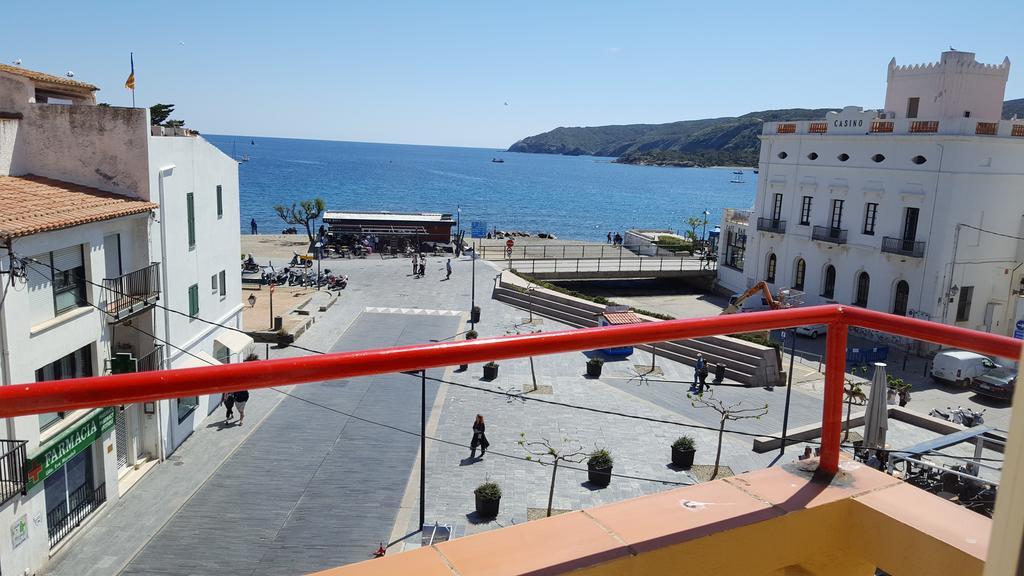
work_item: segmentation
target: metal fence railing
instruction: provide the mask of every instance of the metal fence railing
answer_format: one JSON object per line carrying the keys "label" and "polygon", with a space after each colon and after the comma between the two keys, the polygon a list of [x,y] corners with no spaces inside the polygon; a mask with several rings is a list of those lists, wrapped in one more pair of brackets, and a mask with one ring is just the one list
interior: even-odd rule
{"label": "metal fence railing", "polygon": [[147,266],[117,277],[103,280],[105,309],[107,313],[117,320],[135,313],[150,305],[159,299],[160,294],[159,263],[154,263]]}
{"label": "metal fence railing", "polygon": [[24,495],[26,490],[26,461],[27,455],[26,448],[27,442],[16,440],[0,440],[0,506],[4,503],[18,495]]}
{"label": "metal fence railing", "polygon": [[713,257],[709,258],[699,257],[697,258],[649,258],[603,259],[597,258],[537,259],[505,261],[505,266],[513,270],[530,274],[572,273],[576,274],[606,272],[652,273],[694,271],[713,271],[717,269],[717,259]]}
{"label": "metal fence railing", "polygon": [[51,548],[61,541],[77,527],[94,511],[106,501],[105,484],[101,484],[94,488],[87,483],[70,494],[68,499],[63,506],[55,507],[47,513],[47,522],[49,537],[49,543]]}
{"label": "metal fence railing", "polygon": [[138,359],[137,371],[142,372],[160,370],[163,366],[162,358],[163,358],[163,345],[157,345],[152,351]]}

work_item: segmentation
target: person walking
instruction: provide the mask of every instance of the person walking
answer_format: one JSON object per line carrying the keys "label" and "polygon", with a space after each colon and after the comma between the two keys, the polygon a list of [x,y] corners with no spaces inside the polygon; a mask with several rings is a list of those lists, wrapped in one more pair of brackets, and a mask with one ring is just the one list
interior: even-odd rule
{"label": "person walking", "polygon": [[414,277],[418,277],[418,272],[419,268],[418,267],[419,261],[418,254],[414,252],[412,259],[412,271]]}
{"label": "person walking", "polygon": [[701,357],[701,363],[698,375],[699,377],[699,385],[698,392],[701,393],[705,392],[706,390],[710,390],[710,385],[706,381],[709,371],[707,361]]}
{"label": "person walking", "polygon": [[449,257],[446,262],[446,280],[450,279],[452,272],[451,260]]}
{"label": "person walking", "polygon": [[612,234],[613,233],[609,232],[607,234],[607,243],[610,244],[612,243]]}
{"label": "person walking", "polygon": [[233,419],[233,408],[235,404],[233,393],[228,393],[223,395],[223,403],[226,409],[226,415],[225,422],[229,421]]}
{"label": "person walking", "polygon": [[617,246],[621,246],[623,240],[622,236],[618,233],[617,232],[614,236],[614,245]]}
{"label": "person walking", "polygon": [[237,409],[239,416],[238,425],[242,425],[244,420],[246,404],[249,398],[249,392],[244,390],[235,392],[232,395],[234,399],[234,405]]}
{"label": "person walking", "polygon": [[480,457],[483,457],[489,444],[485,434],[485,427],[483,415],[477,414],[474,422],[472,426],[473,434],[470,447],[471,449],[470,459],[475,458],[475,452],[478,445],[480,448]]}
{"label": "person walking", "polygon": [[701,374],[706,374],[706,362],[701,353],[698,353],[694,368],[694,372],[693,383],[690,389],[691,392],[702,393],[704,384],[703,383],[704,379]]}
{"label": "person walking", "polygon": [[418,273],[420,277],[424,277],[426,269],[426,257],[421,255],[418,269]]}
{"label": "person walking", "polygon": [[253,218],[250,223],[251,229],[251,234],[256,236],[257,232],[257,224],[254,218]]}

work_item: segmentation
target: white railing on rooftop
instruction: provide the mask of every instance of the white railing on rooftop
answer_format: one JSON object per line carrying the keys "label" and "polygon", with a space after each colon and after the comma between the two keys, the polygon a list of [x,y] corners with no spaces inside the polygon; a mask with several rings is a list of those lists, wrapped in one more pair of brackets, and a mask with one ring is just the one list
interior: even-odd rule
{"label": "white railing on rooftop", "polygon": [[[922,134],[957,135],[1015,138],[1024,138],[1024,119],[994,122],[968,118],[927,119],[887,118],[878,118],[864,121],[863,134],[917,135]],[[789,134],[797,135],[816,134],[820,135],[832,133],[832,121],[809,121],[765,122],[762,131],[762,135],[772,135]],[[847,129],[838,136],[858,135],[862,133],[850,133]]]}

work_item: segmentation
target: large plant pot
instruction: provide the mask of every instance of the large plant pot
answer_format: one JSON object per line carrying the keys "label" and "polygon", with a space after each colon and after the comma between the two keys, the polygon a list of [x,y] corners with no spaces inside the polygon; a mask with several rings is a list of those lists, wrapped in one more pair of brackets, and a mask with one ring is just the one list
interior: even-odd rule
{"label": "large plant pot", "polygon": [[588,466],[588,481],[592,484],[604,487],[609,485],[611,478],[612,467],[609,467],[601,469],[595,468]]}
{"label": "large plant pot", "polygon": [[500,499],[482,499],[479,495],[475,495],[475,506],[476,512],[479,516],[487,518],[492,518],[497,516],[499,509]]}
{"label": "large plant pot", "polygon": [[481,311],[479,306],[473,306],[471,310],[471,323],[475,324],[480,322],[480,315]]}
{"label": "large plant pot", "polygon": [[483,376],[484,380],[491,381],[497,378],[499,365],[484,365],[483,370]]}
{"label": "large plant pot", "polygon": [[689,470],[694,463],[695,449],[683,450],[673,447],[671,456],[672,464],[683,469]]}
{"label": "large plant pot", "polygon": [[603,365],[599,363],[588,362],[586,366],[586,372],[588,377],[593,378],[598,378],[601,376],[602,370]]}

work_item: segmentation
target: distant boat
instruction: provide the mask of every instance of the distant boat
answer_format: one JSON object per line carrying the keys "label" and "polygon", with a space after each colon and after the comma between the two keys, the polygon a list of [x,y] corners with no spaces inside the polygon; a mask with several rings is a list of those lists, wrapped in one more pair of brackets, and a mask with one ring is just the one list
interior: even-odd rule
{"label": "distant boat", "polygon": [[248,162],[250,159],[248,155],[246,154],[244,154],[241,158],[240,162]]}
{"label": "distant boat", "polygon": [[743,171],[741,170],[736,170],[738,171],[734,171],[731,173],[738,175],[742,175],[743,173]]}
{"label": "distant boat", "polygon": [[251,145],[253,145],[254,147],[255,143],[254,139],[252,140],[251,141]]}
{"label": "distant boat", "polygon": [[737,183],[735,184],[745,183],[745,181],[743,177],[742,172],[734,172],[734,174],[738,174],[738,175],[729,181],[732,183]]}
{"label": "distant boat", "polygon": [[492,158],[491,162],[496,163],[504,163],[504,160],[499,158]]}
{"label": "distant boat", "polygon": [[755,169],[753,170],[752,170],[754,174],[758,174],[759,172],[759,170]]}

